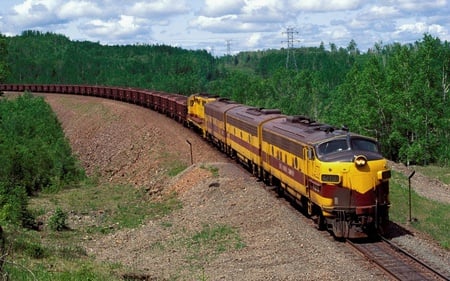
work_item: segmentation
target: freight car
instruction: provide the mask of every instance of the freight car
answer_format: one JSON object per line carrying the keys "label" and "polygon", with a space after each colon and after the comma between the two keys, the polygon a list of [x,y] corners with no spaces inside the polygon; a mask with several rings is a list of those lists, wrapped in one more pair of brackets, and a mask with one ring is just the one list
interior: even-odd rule
{"label": "freight car", "polygon": [[316,122],[304,116],[287,116],[275,109],[263,109],[246,106],[230,100],[207,94],[197,94],[189,97],[157,91],[101,86],[63,85],[26,85],[0,84],[0,91],[22,91],[58,93],[93,96],[123,101],[150,108],[166,115],[200,132],[202,136],[230,156],[244,164],[257,177],[269,184],[277,186],[281,192],[296,200],[317,223],[320,228],[329,230],[336,238],[362,238],[381,231],[389,218],[389,183],[390,173],[386,159],[382,156],[378,142],[374,139],[349,132],[346,128],[337,128]]}
{"label": "freight car", "polygon": [[183,124],[187,124],[187,101],[188,97],[183,95],[167,93],[162,91],[151,91],[143,89],[127,88],[103,86],[73,85],[56,85],[20,84],[0,84],[0,91],[7,91],[22,92],[27,91],[39,93],[55,93],[79,95],[92,96],[116,100],[131,103],[152,109],[158,112],[165,114]]}

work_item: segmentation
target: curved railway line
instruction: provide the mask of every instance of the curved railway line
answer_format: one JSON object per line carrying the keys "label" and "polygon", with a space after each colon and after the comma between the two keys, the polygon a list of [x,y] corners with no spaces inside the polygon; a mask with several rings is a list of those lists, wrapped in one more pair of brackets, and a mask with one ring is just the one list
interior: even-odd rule
{"label": "curved railway line", "polygon": [[[432,268],[393,244],[388,240],[382,239],[378,241],[362,242],[357,242],[346,240],[349,245],[371,262],[375,264],[395,280],[450,280],[450,276],[446,276]],[[167,100],[172,102],[167,104],[159,103],[156,98],[151,104],[141,92],[137,90],[108,88],[85,87],[79,86],[79,89],[71,89],[78,86],[52,86],[45,86],[34,86],[37,92],[69,93],[78,92],[82,95],[94,96],[130,102],[146,107],[150,107],[155,110],[168,115],[174,113],[171,117],[181,123],[185,122],[174,112],[180,112],[176,108],[177,105],[182,105],[181,101],[174,98]],[[14,91],[19,91],[22,89],[8,89]],[[173,110],[169,110],[172,105],[173,103]]]}
{"label": "curved railway line", "polygon": [[416,257],[415,257],[386,239],[381,237],[379,241],[359,242],[355,242],[350,240],[346,240],[346,243],[363,256],[370,261],[375,264],[394,280],[414,281],[425,280],[450,280],[450,276],[445,276],[436,269],[431,267]]}
{"label": "curved railway line", "polygon": [[245,165],[256,176],[265,182],[279,186],[296,199],[299,204],[305,208],[321,228],[328,229],[338,238],[363,238],[386,227],[389,215],[389,182],[391,171],[376,139],[350,132],[345,126],[340,128],[318,122],[306,116],[287,116],[277,109],[258,108],[237,103],[228,99],[201,93],[187,96],[143,89],[85,85],[35,84],[0,84],[0,91],[27,91],[45,93],[57,93],[92,96],[128,102],[155,110],[199,132],[205,140],[216,145],[221,151]]}

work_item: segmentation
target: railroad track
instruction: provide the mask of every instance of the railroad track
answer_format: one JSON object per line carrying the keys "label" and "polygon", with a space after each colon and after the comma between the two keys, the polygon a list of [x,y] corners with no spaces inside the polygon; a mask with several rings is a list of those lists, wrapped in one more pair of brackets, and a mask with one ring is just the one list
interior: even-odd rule
{"label": "railroad track", "polygon": [[349,240],[345,242],[370,261],[374,263],[395,280],[450,280],[450,277],[445,276],[410,254],[403,250],[386,239],[382,238],[378,241],[362,242],[353,242]]}

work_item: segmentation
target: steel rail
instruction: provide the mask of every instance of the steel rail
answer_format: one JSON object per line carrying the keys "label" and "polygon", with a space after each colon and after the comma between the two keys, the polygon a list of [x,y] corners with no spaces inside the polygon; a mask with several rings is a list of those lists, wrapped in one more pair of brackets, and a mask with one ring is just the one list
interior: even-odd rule
{"label": "steel rail", "polygon": [[381,238],[380,241],[356,242],[350,240],[346,240],[346,243],[359,253],[363,255],[368,260],[373,263],[395,280],[409,281],[414,280],[450,280],[450,279],[418,258],[409,253],[403,249],[384,238]]}

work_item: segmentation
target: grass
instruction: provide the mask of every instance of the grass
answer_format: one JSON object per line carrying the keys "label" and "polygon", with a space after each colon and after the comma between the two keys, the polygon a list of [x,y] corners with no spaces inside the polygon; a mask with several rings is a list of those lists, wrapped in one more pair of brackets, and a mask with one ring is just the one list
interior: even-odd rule
{"label": "grass", "polygon": [[166,170],[167,170],[167,175],[170,177],[174,177],[186,169],[188,166],[187,162],[185,160],[181,160],[179,155],[166,151],[162,151],[157,160],[161,162],[161,166]]}
{"label": "grass", "polygon": [[175,194],[169,194],[155,200],[146,196],[142,188],[120,185],[89,185],[78,188],[66,190],[54,194],[46,193],[30,200],[29,208],[36,216],[50,214],[58,208],[80,218],[89,217],[88,221],[80,220],[79,224],[76,229],[61,231],[53,231],[48,227],[39,232],[13,228],[4,227],[10,254],[5,265],[5,270],[8,274],[9,280],[38,280],[42,281],[51,280],[121,280],[118,272],[124,268],[119,264],[113,271],[108,264],[99,263],[92,259],[80,245],[85,237],[94,237],[117,231],[123,228],[134,228],[140,226],[148,220],[164,218],[168,214],[183,207]]}
{"label": "grass", "polygon": [[439,180],[447,184],[450,184],[450,167],[442,167],[434,165],[430,165],[426,166],[414,166],[414,169],[426,176],[430,178],[434,178]]}
{"label": "grass", "polygon": [[173,160],[169,165],[168,175],[171,177],[174,177],[183,171],[188,167],[187,164],[179,160]]}
{"label": "grass", "polygon": [[[410,224],[414,228],[429,235],[441,245],[444,249],[450,249],[450,204],[446,204],[434,201],[420,196],[412,190],[411,193],[411,216],[413,219]],[[407,177],[399,173],[393,172],[393,177],[391,181],[390,192],[391,207],[390,210],[390,219],[395,222],[402,224],[409,224],[409,197]]]}
{"label": "grass", "polygon": [[245,246],[238,233],[235,229],[227,225],[216,224],[212,225],[208,224],[204,224],[201,230],[192,234],[184,239],[184,247],[187,249],[186,254],[186,259],[190,265],[190,269],[193,274],[196,273],[204,277],[204,266],[208,264],[209,261],[221,253],[228,251],[243,249]]}
{"label": "grass", "polygon": [[201,168],[210,171],[213,177],[218,177],[219,175],[219,168],[215,166],[207,165],[208,166],[202,165],[201,164]]}
{"label": "grass", "polygon": [[5,269],[9,274],[10,278],[9,280],[33,281],[37,280],[41,281],[50,280],[66,280],[70,281],[83,280],[108,281],[123,280],[108,273],[108,269],[95,266],[88,262],[89,263],[78,263],[75,268],[59,271],[62,269],[53,269],[52,265],[38,264],[34,268],[30,269],[20,264],[7,264]]}
{"label": "grass", "polygon": [[[194,276],[199,276],[199,280],[206,280],[208,276],[205,276],[204,268],[209,262],[222,253],[230,251],[239,250],[245,247],[245,243],[242,240],[237,229],[229,225],[205,222],[200,229],[193,231],[188,231],[182,227],[178,226],[170,226],[171,235],[169,235],[170,239],[159,240],[152,243],[150,247],[154,252],[167,253],[175,252],[182,253],[183,258],[188,264],[175,265],[178,266],[177,270],[180,274],[178,278],[183,277],[182,280],[190,279]],[[193,280],[198,280],[194,278]]]}
{"label": "grass", "polygon": [[10,256],[6,256],[6,262],[4,265],[4,271],[7,275],[8,279],[0,278],[2,280],[16,280],[20,281],[35,280],[45,281],[62,280],[71,280],[75,281],[82,280],[97,280],[102,281],[113,280],[122,280],[113,272],[121,267],[112,268],[109,264],[95,262],[92,258],[88,257],[86,251],[82,247],[75,245],[70,242],[70,238],[65,235],[50,235],[48,242],[40,236],[46,233],[7,228],[7,232],[11,234],[8,238]]}
{"label": "grass", "polygon": [[235,229],[230,226],[226,225],[214,225],[204,224],[201,230],[197,232],[189,238],[187,244],[190,249],[194,249],[195,252],[199,252],[204,248],[215,254],[219,254],[229,249],[240,249],[245,246],[237,233]]}
{"label": "grass", "polygon": [[[10,253],[3,270],[8,274],[9,280],[37,280],[41,281],[66,280],[72,281],[91,280],[124,280],[123,272],[134,271],[119,263],[98,262],[87,253],[82,244],[85,239],[96,239],[124,228],[136,228],[150,220],[155,220],[155,226],[169,234],[164,240],[151,242],[150,248],[153,252],[163,256],[167,253],[180,252],[185,263],[178,264],[169,280],[184,280],[183,278],[198,280],[208,280],[204,270],[206,265],[220,254],[229,251],[238,250],[246,246],[233,226],[204,222],[202,226],[189,231],[182,225],[177,225],[171,221],[169,214],[183,207],[176,193],[159,195],[157,199],[149,197],[144,188],[124,185],[101,184],[95,177],[90,179],[77,188],[65,189],[58,192],[44,192],[30,200],[29,208],[35,217],[41,217],[45,224],[45,229],[39,232],[4,226]],[[55,210],[60,210],[74,219],[79,218],[77,225],[70,230],[56,231],[50,229],[47,224],[50,217],[55,214]],[[185,169],[183,162],[174,159],[171,154],[167,154],[161,158],[167,176],[174,175]],[[218,175],[218,169],[214,167],[207,167],[212,173]]]}

